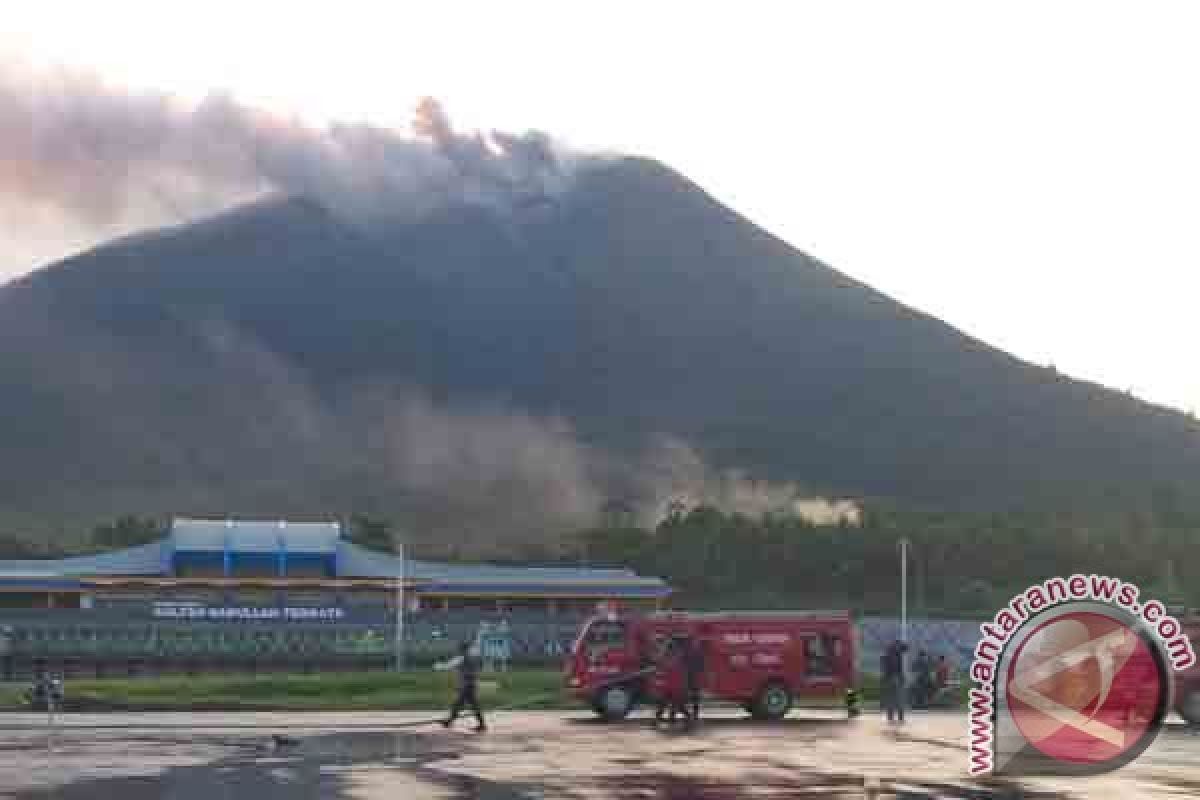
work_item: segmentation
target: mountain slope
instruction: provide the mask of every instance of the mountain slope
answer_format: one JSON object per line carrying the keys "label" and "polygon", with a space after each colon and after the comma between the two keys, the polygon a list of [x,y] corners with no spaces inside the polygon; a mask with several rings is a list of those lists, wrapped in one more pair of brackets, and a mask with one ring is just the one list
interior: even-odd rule
{"label": "mountain slope", "polygon": [[[0,503],[15,518],[37,521],[141,509],[260,513],[312,513],[361,508],[396,512],[458,530],[460,518],[445,511],[468,495],[491,499],[465,502],[472,525],[537,526],[539,498],[569,490],[537,481],[579,467],[560,446],[631,453],[657,432],[680,436],[713,462],[826,490],[946,506],[994,507],[1079,500],[1192,480],[1200,466],[1200,427],[1181,415],[1019,361],[828,268],[752,225],[670,170],[654,162],[624,158],[582,171],[565,197],[509,218],[460,206],[415,226],[360,232],[304,199],[264,201],[202,222],[121,240],[61,262],[0,290],[0,442],[6,453]],[[380,443],[395,426],[396,386],[420,387],[433,407],[462,409],[476,427],[461,435],[449,431],[462,417],[408,417],[395,449]],[[479,479],[480,462],[506,459],[475,443],[485,432],[505,437],[505,453],[548,461],[493,480]],[[414,455],[410,439],[438,424],[448,428],[437,448],[455,450],[452,470],[444,453]],[[602,481],[570,501],[575,512],[612,489]],[[559,417],[572,422],[580,440],[564,446],[552,422]],[[497,509],[518,495],[526,511],[497,520]],[[472,464],[470,492],[455,485],[464,462]],[[500,409],[530,416],[502,427]],[[513,443],[525,429],[537,447]]]}
{"label": "mountain slope", "polygon": [[631,402],[608,396],[604,402],[657,426],[695,437],[733,462],[767,466],[825,485],[934,502],[983,504],[1020,502],[1039,489],[1074,492],[1132,483],[1190,481],[1200,463],[1196,425],[1186,417],[1023,363],[905,307],[808,258],[732,214],[667,171],[639,162],[598,175],[561,229],[573,247],[572,264],[588,263],[612,303],[586,303],[596,317],[641,314],[592,335],[610,348],[619,347],[628,369],[638,369],[614,384],[621,389],[643,380],[656,389]]}

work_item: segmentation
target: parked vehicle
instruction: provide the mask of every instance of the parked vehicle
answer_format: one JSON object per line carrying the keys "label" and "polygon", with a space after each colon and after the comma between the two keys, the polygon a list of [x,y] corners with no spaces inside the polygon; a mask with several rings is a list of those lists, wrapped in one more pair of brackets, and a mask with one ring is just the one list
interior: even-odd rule
{"label": "parked vehicle", "polygon": [[[1200,661],[1185,670],[1175,675],[1174,694],[1175,710],[1191,725],[1200,725]],[[1185,631],[1191,640],[1194,650],[1200,653],[1200,614],[1194,611],[1191,615],[1181,618]]]}
{"label": "parked vehicle", "polygon": [[857,631],[847,611],[792,611],[770,612],[736,611],[708,613],[663,612],[629,616],[615,610],[589,619],[580,632],[565,667],[567,690],[607,720],[622,719],[641,703],[653,699],[651,676],[664,644],[673,638],[688,637],[700,647],[704,663],[701,690],[706,697],[737,703],[758,719],[780,719],[788,713],[796,699],[807,697],[849,697],[856,686]]}

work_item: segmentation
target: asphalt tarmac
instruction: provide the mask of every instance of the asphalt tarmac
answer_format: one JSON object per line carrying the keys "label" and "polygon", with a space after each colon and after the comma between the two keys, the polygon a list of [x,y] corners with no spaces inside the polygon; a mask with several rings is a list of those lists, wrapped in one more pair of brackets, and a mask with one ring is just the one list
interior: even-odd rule
{"label": "asphalt tarmac", "polygon": [[488,734],[473,734],[466,720],[454,731],[419,723],[436,715],[413,713],[130,714],[62,715],[51,735],[44,714],[0,714],[0,797],[28,800],[79,800],[110,797],[125,800],[300,800],[315,798],[414,800],[514,800],[521,798],[571,798],[575,800],[750,800],[756,798],[1115,798],[1119,800],[1200,797],[1200,736],[1172,723],[1136,762],[1115,773],[1091,778],[1039,778],[1013,783],[971,781],[966,774],[964,713],[915,713],[903,727],[888,726],[871,712],[851,722],[836,713],[796,712],[779,724],[756,723],[730,711],[712,714],[695,733],[655,728],[645,715],[615,725],[596,722],[585,712],[503,712],[492,715]]}

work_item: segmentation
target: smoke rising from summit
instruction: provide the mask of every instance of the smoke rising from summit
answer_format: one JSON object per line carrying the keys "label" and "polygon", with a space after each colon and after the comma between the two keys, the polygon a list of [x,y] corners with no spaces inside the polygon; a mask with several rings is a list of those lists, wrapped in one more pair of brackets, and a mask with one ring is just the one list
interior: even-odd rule
{"label": "smoke rising from summit", "polygon": [[92,226],[109,227],[119,222],[135,227],[198,217],[270,192],[310,198],[348,221],[365,227],[411,221],[440,207],[465,203],[503,211],[559,193],[567,184],[573,157],[543,134],[459,133],[437,101],[427,97],[419,103],[411,135],[365,124],[334,124],[322,129],[243,105],[228,95],[214,94],[190,106],[167,94],[125,91],[89,74],[35,71],[0,61],[0,206],[8,216],[56,209]]}
{"label": "smoke rising from summit", "polygon": [[[801,486],[769,484],[708,465],[698,449],[664,434],[619,452],[576,435],[569,416],[544,416],[501,401],[453,402],[392,367],[339,377],[336,391],[286,345],[260,311],[241,315],[230,308],[255,282],[242,283],[241,274],[284,263],[271,280],[291,286],[287,272],[311,238],[275,258],[256,247],[225,257],[219,224],[198,239],[209,244],[164,258],[177,271],[201,270],[228,289],[221,303],[170,303],[167,342],[153,335],[135,344],[99,324],[68,331],[52,325],[41,295],[13,290],[0,298],[12,335],[0,338],[0,363],[61,365],[55,377],[41,381],[51,396],[71,398],[92,417],[93,445],[70,445],[106,460],[92,474],[108,472],[113,453],[126,453],[125,507],[114,493],[80,480],[78,505],[209,512],[239,505],[247,514],[315,513],[340,506],[390,508],[407,524],[434,537],[500,545],[505,539],[539,539],[599,524],[610,506],[629,508],[629,520],[651,528],[672,508],[705,505],[755,515],[783,510],[800,514]],[[464,204],[517,213],[568,190],[585,157],[564,150],[542,134],[460,133],[437,101],[426,97],[416,107],[410,135],[368,125],[311,126],[215,95],[191,106],[167,95],[122,91],[86,74],[32,72],[0,63],[0,215],[38,219],[48,231],[66,221],[103,232],[187,220],[269,193],[306,198],[366,231],[416,221],[439,208]],[[331,222],[321,215],[306,216],[293,230],[268,213],[265,239],[272,242]],[[120,304],[122,321],[143,324],[145,308]],[[515,264],[520,256],[486,253],[477,264]],[[145,391],[146,375],[172,390],[168,396]],[[402,315],[412,300],[397,290],[394,311]],[[13,316],[19,301],[31,303],[19,325]],[[470,326],[472,316],[449,316],[455,325]],[[150,324],[157,335],[162,317],[153,311]]]}

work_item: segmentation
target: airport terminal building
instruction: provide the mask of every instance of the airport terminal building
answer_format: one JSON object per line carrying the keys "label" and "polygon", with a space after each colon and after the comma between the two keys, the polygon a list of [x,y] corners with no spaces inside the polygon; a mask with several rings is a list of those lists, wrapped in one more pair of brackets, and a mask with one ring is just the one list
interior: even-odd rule
{"label": "airport terminal building", "polygon": [[[337,523],[176,519],[162,541],[112,552],[53,560],[0,561],[0,679],[23,679],[42,666],[70,677],[215,672],[351,670],[387,668],[401,652],[415,663],[443,656],[460,640],[473,638],[481,623],[501,624],[509,633],[514,660],[554,660],[569,646],[581,620],[604,601],[658,609],[671,592],[661,579],[642,577],[626,569],[518,567],[436,563],[403,559],[348,542]],[[402,631],[404,648],[396,648],[398,630]],[[401,596],[405,613],[396,614]]]}

